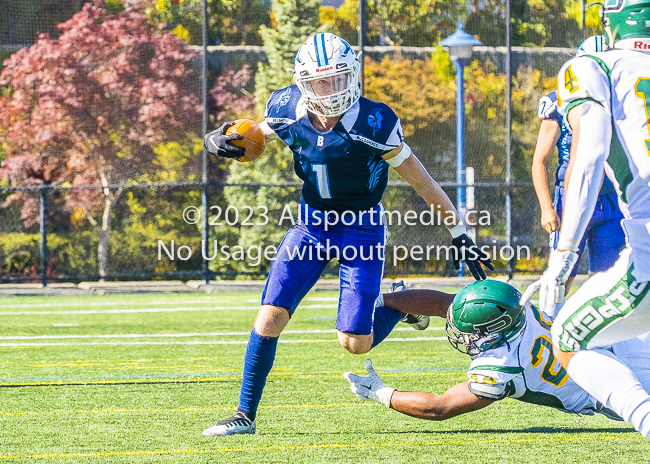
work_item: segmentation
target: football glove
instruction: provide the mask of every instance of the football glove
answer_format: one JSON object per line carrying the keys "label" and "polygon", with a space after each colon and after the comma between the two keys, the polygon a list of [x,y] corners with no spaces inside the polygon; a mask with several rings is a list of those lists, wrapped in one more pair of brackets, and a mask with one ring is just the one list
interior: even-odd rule
{"label": "football glove", "polygon": [[539,308],[545,313],[553,316],[556,312],[556,304],[560,304],[564,303],[565,297],[565,285],[573,268],[578,260],[578,254],[572,251],[563,251],[553,250],[550,255],[547,269],[539,280],[529,285],[519,301],[523,305],[539,290]]}
{"label": "football glove", "polygon": [[488,255],[479,248],[467,234],[462,234],[452,239],[452,246],[454,249],[454,257],[453,255],[454,266],[457,271],[460,267],[460,261],[464,260],[468,268],[473,276],[477,281],[487,279],[482,267],[483,266],[491,270],[495,270]]}
{"label": "football glove", "polygon": [[239,134],[234,134],[226,135],[225,133],[228,128],[236,123],[233,121],[228,121],[217,129],[207,134],[204,138],[204,146],[208,151],[209,153],[223,157],[237,159],[243,157],[245,153],[245,148],[233,145],[227,142],[235,140],[241,140],[244,138]]}
{"label": "football glove", "polygon": [[350,390],[360,398],[373,400],[390,408],[391,397],[395,389],[385,386],[373,367],[371,359],[366,359],[365,364],[368,373],[367,377],[356,375],[346,371],[343,375],[350,383]]}

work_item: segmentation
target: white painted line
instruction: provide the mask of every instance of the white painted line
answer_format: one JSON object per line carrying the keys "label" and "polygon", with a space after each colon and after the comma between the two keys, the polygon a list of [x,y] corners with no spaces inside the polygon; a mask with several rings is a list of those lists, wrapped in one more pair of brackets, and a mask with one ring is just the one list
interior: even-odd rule
{"label": "white painted line", "polygon": [[[58,335],[13,336],[0,336],[0,340],[38,340],[71,339],[90,339],[97,338],[101,339],[140,338],[174,338],[193,337],[216,336],[248,336],[251,331],[242,331],[240,332],[203,332],[181,333],[162,333],[140,334],[136,333],[124,334],[80,334]],[[337,333],[336,329],[310,329],[308,330],[286,330],[281,333],[285,334],[312,334]],[[391,332],[413,331],[412,328],[398,327]],[[444,327],[432,327],[427,330],[444,330]]]}
{"label": "white painted line", "polygon": [[[259,305],[254,306],[217,306],[195,307],[165,308],[145,308],[123,309],[72,310],[48,311],[6,311],[0,312],[0,315],[6,316],[15,315],[72,315],[95,314],[116,314],[139,313],[179,312],[221,311],[238,310],[259,310]],[[338,305],[301,305],[298,309],[336,309]]]}
{"label": "white painted line", "polygon": [[339,301],[339,297],[309,297],[311,298],[306,298],[303,300],[308,301],[313,301],[318,302],[318,301],[322,302],[331,301],[329,302],[335,301]]}
{"label": "white painted line", "polygon": [[79,323],[53,323],[52,326],[55,327],[78,327],[79,325]]}
{"label": "white painted line", "polygon": [[[228,341],[203,341],[191,340],[193,341],[169,342],[162,341],[158,342],[93,342],[71,343],[58,342],[48,343],[0,343],[0,347],[40,347],[63,346],[67,347],[72,346],[115,346],[164,345],[244,345],[248,343],[248,340]],[[447,337],[414,337],[412,338],[387,338],[381,343],[392,342],[417,341],[447,341]],[[292,340],[284,340],[280,339],[278,343],[290,344],[303,343],[324,343],[337,342],[337,339],[332,339],[322,340],[318,339]]]}
{"label": "white painted line", "polygon": [[[202,303],[209,304],[212,302],[206,298],[199,300],[157,301],[140,303],[136,302],[105,301],[89,302],[72,302],[29,304],[22,304],[18,305],[12,304],[8,304],[0,305],[0,309],[7,308],[26,308],[49,307],[68,307],[83,306],[87,307],[110,306],[128,306],[149,305],[153,306],[158,305],[183,304],[189,304]],[[259,301],[260,299],[254,300]]]}

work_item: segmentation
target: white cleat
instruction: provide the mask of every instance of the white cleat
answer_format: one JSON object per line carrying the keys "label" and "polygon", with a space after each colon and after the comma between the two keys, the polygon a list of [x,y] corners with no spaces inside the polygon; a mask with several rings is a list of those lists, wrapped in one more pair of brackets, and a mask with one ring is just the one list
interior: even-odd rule
{"label": "white cleat", "polygon": [[251,420],[243,414],[238,412],[230,418],[216,423],[215,425],[203,431],[201,435],[210,437],[215,436],[223,436],[239,434],[254,434],[256,430],[256,425],[255,420]]}
{"label": "white cleat", "polygon": [[[412,327],[417,330],[425,330],[429,325],[430,320],[429,316],[418,315],[410,314],[405,314],[399,321],[408,324]],[[390,284],[389,289],[389,293],[393,293],[403,291],[408,289],[404,283],[404,281],[398,281]]]}

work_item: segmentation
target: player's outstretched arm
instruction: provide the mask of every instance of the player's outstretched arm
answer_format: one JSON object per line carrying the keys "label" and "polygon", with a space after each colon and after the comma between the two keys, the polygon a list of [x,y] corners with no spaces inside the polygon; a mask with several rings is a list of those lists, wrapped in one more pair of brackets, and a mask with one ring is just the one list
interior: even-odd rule
{"label": "player's outstretched arm", "polygon": [[447,225],[452,236],[452,246],[454,250],[454,267],[459,270],[460,260],[465,260],[470,271],[476,280],[481,280],[486,278],[482,265],[493,271],[494,269],[488,255],[479,249],[468,235],[466,228],[453,204],[447,195],[429,174],[416,156],[412,154],[410,147],[404,143],[382,157],[416,190],[429,206],[439,207],[444,218],[453,217],[454,219],[452,224]]}
{"label": "player's outstretched arm", "polygon": [[450,387],[443,395],[436,395],[423,392],[407,392],[395,391],[392,396],[391,401],[391,408],[406,415],[422,419],[440,421],[471,412],[484,408],[488,406],[496,400],[494,400],[480,398],[472,393],[469,389],[467,381]]}
{"label": "player's outstretched arm", "polygon": [[554,209],[548,185],[548,176],[547,165],[549,160],[554,152],[554,148],[561,134],[558,123],[552,119],[543,119],[541,124],[533,157],[532,168],[532,174],[533,184],[539,201],[541,212],[541,225],[549,234],[560,228],[560,220],[558,215]]}
{"label": "player's outstretched arm", "polygon": [[347,372],[342,375],[350,382],[350,390],[360,398],[372,400],[410,416],[428,420],[445,420],[455,416],[481,409],[491,404],[494,400],[480,398],[472,393],[469,389],[468,382],[461,383],[450,388],[442,395],[437,395],[421,392],[401,392],[386,386],[375,371],[371,360],[367,359],[365,364],[369,376],[361,376]]}
{"label": "player's outstretched arm", "polygon": [[455,295],[433,290],[420,289],[416,290],[409,290],[383,294],[384,305],[396,310],[409,314],[413,314],[446,318],[448,309],[453,301]]}

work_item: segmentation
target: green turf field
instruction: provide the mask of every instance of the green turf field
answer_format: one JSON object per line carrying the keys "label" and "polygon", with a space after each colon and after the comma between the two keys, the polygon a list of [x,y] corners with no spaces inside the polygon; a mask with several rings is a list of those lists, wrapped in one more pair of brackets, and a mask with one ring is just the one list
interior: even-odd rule
{"label": "green turf field", "polygon": [[[231,415],[237,403],[244,350],[259,301],[259,294],[128,295],[85,297],[9,297],[0,302],[2,330],[0,341],[0,462],[36,462],[308,463],[637,463],[650,461],[650,443],[627,425],[599,417],[578,417],[508,399],[481,411],[438,423],[413,419],[352,395],[342,373],[348,370],[362,374],[365,356],[352,356],[339,346],[333,329],[336,313],[336,292],[313,292],[306,297],[281,338],[276,362],[262,400],[256,435],[210,438],[200,435],[203,429]],[[417,389],[441,394],[447,387],[464,380],[469,358],[451,349],[442,330],[443,320],[422,333],[400,324],[387,340],[369,354],[386,384],[402,390]]]}

